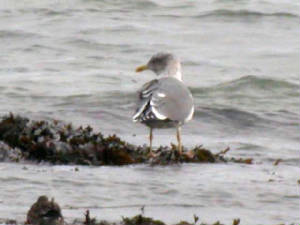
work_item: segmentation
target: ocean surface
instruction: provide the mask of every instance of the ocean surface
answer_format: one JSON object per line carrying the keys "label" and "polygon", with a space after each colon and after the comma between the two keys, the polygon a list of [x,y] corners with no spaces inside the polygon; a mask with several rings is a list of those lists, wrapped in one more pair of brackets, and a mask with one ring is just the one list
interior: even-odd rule
{"label": "ocean surface", "polygon": [[[188,164],[160,167],[152,167],[145,165],[122,167],[80,167],[78,172],[74,166],[58,166],[6,163],[0,163],[0,218],[9,218],[24,222],[26,212],[39,195],[45,194],[56,199],[62,207],[64,216],[70,221],[75,218],[82,218],[85,210],[90,209],[92,216],[113,221],[121,220],[121,216],[131,216],[140,212],[140,207],[145,205],[145,214],[173,224],[181,220],[193,221],[193,214],[199,215],[201,222],[214,222],[218,220],[229,223],[235,218],[240,218],[243,225],[273,225],[281,223],[299,223],[299,151],[300,147],[299,122],[300,2],[295,0],[209,0],[199,1],[165,0],[68,0],[62,1],[0,0],[0,116],[12,112],[35,119],[58,119],[78,125],[90,125],[106,135],[115,133],[131,143],[142,145],[147,143],[148,128],[130,121],[134,111],[135,92],[144,83],[156,77],[150,72],[135,74],[136,67],[147,62],[151,55],[161,51],[172,52],[181,58],[185,84],[190,88],[195,100],[195,115],[193,121],[183,127],[183,143],[186,148],[201,144],[215,152],[231,147],[228,157],[253,158],[255,164]],[[175,130],[155,130],[154,137],[154,146],[176,143]],[[278,158],[283,160],[278,166],[272,165]]]}

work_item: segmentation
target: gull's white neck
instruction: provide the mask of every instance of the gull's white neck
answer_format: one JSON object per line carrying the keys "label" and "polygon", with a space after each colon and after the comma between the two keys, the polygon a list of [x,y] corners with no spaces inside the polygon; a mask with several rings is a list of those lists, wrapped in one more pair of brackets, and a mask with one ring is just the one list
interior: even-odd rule
{"label": "gull's white neck", "polygon": [[181,65],[180,62],[176,62],[175,66],[174,66],[170,68],[166,71],[166,75],[165,76],[173,77],[179,80],[179,81],[183,81],[182,80]]}
{"label": "gull's white neck", "polygon": [[182,81],[182,74],[180,70],[177,70],[175,74],[174,73],[172,74],[168,74],[167,76],[176,78],[177,79],[180,81]]}

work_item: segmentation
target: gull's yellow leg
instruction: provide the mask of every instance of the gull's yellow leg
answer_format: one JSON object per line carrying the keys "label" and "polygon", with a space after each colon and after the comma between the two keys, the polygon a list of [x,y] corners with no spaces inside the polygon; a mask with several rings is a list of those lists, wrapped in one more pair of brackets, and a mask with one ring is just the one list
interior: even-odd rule
{"label": "gull's yellow leg", "polygon": [[154,157],[154,154],[152,150],[152,146],[153,134],[153,128],[150,128],[149,139],[150,144],[149,145],[149,155],[150,157]]}
{"label": "gull's yellow leg", "polygon": [[183,154],[182,153],[182,149],[181,136],[181,127],[179,126],[177,126],[177,135],[178,149],[179,155]]}
{"label": "gull's yellow leg", "polygon": [[149,154],[152,154],[152,146],[153,134],[153,130],[154,129],[150,128],[149,138],[150,144]]}

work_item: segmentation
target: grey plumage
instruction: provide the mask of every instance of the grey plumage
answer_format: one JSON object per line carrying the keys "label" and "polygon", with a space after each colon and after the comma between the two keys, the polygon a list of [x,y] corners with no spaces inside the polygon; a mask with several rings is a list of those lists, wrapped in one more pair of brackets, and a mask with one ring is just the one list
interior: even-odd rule
{"label": "grey plumage", "polygon": [[141,66],[136,69],[136,72],[140,72],[146,70],[152,70],[155,74],[164,76],[161,78],[152,80],[143,85],[143,86],[138,92],[137,108],[133,118],[133,122],[140,122],[146,125],[150,128],[150,154],[152,154],[152,137],[153,139],[152,130],[154,128],[162,128],[177,127],[177,132],[178,148],[180,155],[182,151],[180,128],[182,125],[192,119],[194,111],[194,107],[192,94],[182,81],[181,66],[180,62],[178,58],[168,53],[160,53],[153,55],[146,65]]}
{"label": "grey plumage", "polygon": [[189,90],[184,86],[182,82],[172,77],[163,77],[165,78],[157,79],[153,80],[145,84],[142,89],[138,91],[138,103],[136,113],[132,119],[136,122],[140,122],[150,127],[155,128],[164,128],[175,127],[178,125],[182,125],[190,119],[191,119],[193,107],[193,99],[191,94]]}

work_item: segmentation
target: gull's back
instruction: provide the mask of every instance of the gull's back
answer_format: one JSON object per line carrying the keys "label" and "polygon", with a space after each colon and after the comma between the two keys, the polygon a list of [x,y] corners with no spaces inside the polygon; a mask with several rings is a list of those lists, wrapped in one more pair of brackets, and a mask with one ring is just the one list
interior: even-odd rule
{"label": "gull's back", "polygon": [[183,124],[191,119],[193,115],[194,109],[193,99],[191,93],[187,87],[182,82],[175,78],[171,77],[164,77],[162,78],[153,80],[145,84],[138,92],[138,96],[137,107],[135,115],[133,116],[133,120],[143,123],[153,128],[158,127],[172,127]]}

